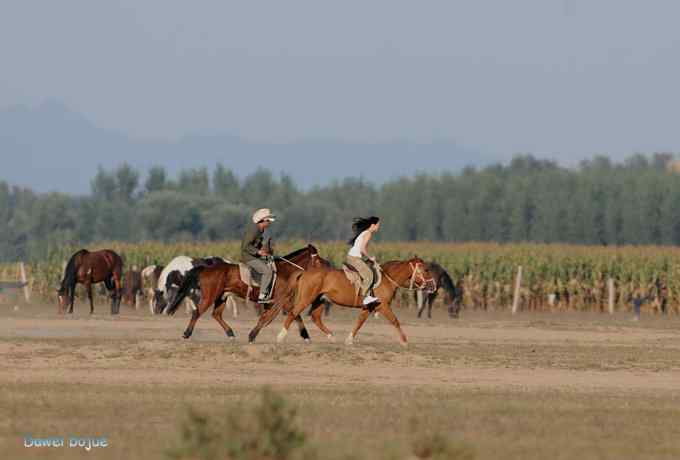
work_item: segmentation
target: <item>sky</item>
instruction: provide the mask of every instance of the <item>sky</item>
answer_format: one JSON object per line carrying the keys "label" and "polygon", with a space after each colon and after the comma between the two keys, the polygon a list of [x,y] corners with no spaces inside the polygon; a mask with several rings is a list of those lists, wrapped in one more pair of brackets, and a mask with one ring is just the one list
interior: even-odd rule
{"label": "sky", "polygon": [[451,140],[472,150],[494,154],[531,153],[567,162],[605,152],[618,159],[635,152],[680,151],[680,131],[677,127],[680,72],[680,1],[630,0],[368,1],[262,1],[258,2],[149,0],[62,0],[58,1],[2,0],[0,7],[0,109],[16,105],[33,106],[56,99],[100,127],[143,139],[177,140],[187,135],[224,133],[260,142],[289,142],[298,140],[333,139],[349,142],[370,142]]}

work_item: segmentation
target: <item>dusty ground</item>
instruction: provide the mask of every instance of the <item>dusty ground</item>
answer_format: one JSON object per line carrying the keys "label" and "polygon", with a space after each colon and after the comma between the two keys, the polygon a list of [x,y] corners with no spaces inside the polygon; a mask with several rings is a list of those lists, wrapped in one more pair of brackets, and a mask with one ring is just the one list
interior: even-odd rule
{"label": "dusty ground", "polygon": [[461,320],[451,320],[438,310],[433,320],[416,320],[414,309],[397,311],[411,344],[406,350],[398,345],[393,327],[381,318],[368,320],[352,348],[342,342],[352,326],[357,312],[334,310],[326,322],[335,331],[338,343],[331,343],[307,320],[313,343],[303,344],[294,325],[283,346],[273,345],[281,323],[280,319],[264,331],[253,346],[246,343],[247,333],[254,323],[254,315],[245,310],[237,320],[225,315],[239,337],[230,343],[210,315],[201,319],[191,340],[180,339],[188,317],[152,317],[145,311],[136,312],[124,308],[121,317],[111,318],[103,305],[91,318],[85,305],[77,305],[74,317],[57,316],[55,306],[0,307],[0,410],[9,412],[0,421],[0,449],[15,458],[68,458],[92,455],[72,449],[24,449],[23,436],[108,436],[112,445],[95,453],[96,458],[163,458],[168,445],[176,439],[178,422],[188,405],[216,414],[238,407],[244,411],[257,400],[259,386],[271,385],[300,409],[300,422],[314,444],[323,448],[322,458],[409,458],[410,438],[414,433],[437,431],[467,446],[476,458],[680,458],[680,318],[648,317],[635,324],[625,315],[569,314],[521,314],[515,317],[502,313],[464,312]]}

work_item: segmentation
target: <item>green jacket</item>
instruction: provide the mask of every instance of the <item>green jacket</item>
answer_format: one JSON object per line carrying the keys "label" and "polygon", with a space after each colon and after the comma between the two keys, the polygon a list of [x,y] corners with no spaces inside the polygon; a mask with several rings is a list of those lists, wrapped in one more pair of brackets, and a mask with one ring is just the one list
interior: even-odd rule
{"label": "green jacket", "polygon": [[257,252],[263,247],[263,231],[260,230],[256,224],[252,224],[246,231],[241,244],[241,262],[246,263],[253,260],[262,258]]}

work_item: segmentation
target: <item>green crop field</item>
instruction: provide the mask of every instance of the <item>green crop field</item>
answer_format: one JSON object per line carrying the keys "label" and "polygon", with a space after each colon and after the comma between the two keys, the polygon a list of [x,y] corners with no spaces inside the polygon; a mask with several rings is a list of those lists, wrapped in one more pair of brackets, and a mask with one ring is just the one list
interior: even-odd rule
{"label": "green crop field", "polygon": [[[378,243],[372,247],[380,262],[417,255],[425,260],[439,262],[464,289],[464,307],[468,309],[503,309],[511,306],[517,267],[523,266],[523,280],[520,292],[521,307],[526,310],[572,310],[605,311],[608,303],[607,279],[612,277],[615,287],[615,309],[621,310],[629,309],[632,296],[638,292],[653,299],[644,308],[658,310],[667,302],[669,312],[678,312],[680,307],[680,276],[674,276],[680,271],[680,249],[674,247],[644,246],[611,247],[567,245],[469,243],[461,244],[412,242],[406,243]],[[196,257],[215,255],[234,259],[238,257],[239,243],[234,241],[219,242],[175,243],[146,242],[137,244],[114,242],[106,242],[90,246],[91,250],[106,248],[114,249],[124,257],[126,270],[135,267],[139,269],[153,263],[165,264],[178,254]],[[43,260],[26,265],[33,295],[43,300],[52,299],[59,284],[65,262],[78,247],[62,247],[51,251]],[[339,266],[347,248],[343,242],[314,242],[323,256]],[[0,280],[17,279],[17,264],[0,265]],[[283,254],[305,245],[304,241],[287,241],[277,244],[277,254]]]}

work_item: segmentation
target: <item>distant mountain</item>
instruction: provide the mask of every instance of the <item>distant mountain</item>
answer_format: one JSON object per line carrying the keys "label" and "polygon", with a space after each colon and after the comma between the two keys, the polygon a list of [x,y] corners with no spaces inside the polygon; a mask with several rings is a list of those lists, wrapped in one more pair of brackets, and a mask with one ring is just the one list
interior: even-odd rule
{"label": "distant mountain", "polygon": [[34,108],[20,106],[0,110],[0,178],[13,184],[29,186],[39,191],[57,190],[72,193],[86,193],[98,166],[112,168],[124,162],[145,170],[154,165],[164,166],[172,176],[183,168],[212,167],[220,162],[241,176],[251,173],[259,167],[265,167],[277,173],[284,172],[289,174],[301,185],[307,187],[350,176],[355,177],[361,176],[370,181],[379,183],[394,177],[423,172],[459,171],[466,166],[479,166],[501,161],[501,158],[483,154],[449,141],[442,141],[421,144],[403,141],[380,143],[358,143],[329,140],[307,140],[278,144],[253,142],[229,135],[189,135],[176,142],[133,139],[121,133],[97,127],[83,116],[69,109],[60,103],[51,101]]}

